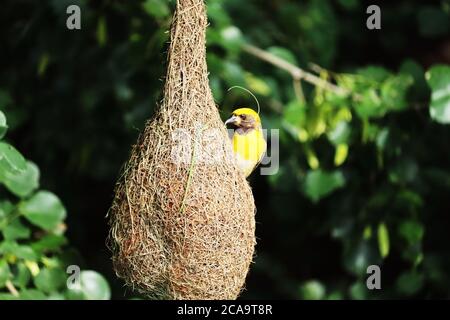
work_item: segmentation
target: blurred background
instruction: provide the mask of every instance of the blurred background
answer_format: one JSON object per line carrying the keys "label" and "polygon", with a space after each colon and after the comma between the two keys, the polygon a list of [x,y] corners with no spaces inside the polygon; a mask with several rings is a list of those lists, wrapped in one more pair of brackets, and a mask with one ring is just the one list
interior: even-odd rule
{"label": "blurred background", "polygon": [[[264,176],[254,173],[250,179],[257,206],[257,252],[241,299],[349,299],[450,298],[450,1],[437,1],[281,0],[206,0],[210,25],[206,36],[211,87],[223,120],[238,106],[256,107],[253,98],[241,90],[226,91],[233,85],[245,86],[259,98],[264,128],[280,130],[280,169],[276,175]],[[111,203],[116,178],[146,120],[151,117],[161,96],[168,44],[168,32],[175,0],[117,1],[44,0],[40,1],[8,0],[1,3],[0,24],[0,299],[77,298],[123,299],[137,297],[114,274],[105,241],[107,234],[106,214]],[[333,89],[293,78],[290,73],[262,60],[247,49],[251,45],[338,86]],[[65,289],[66,265],[78,264],[82,271],[82,287],[75,293]],[[81,30],[66,29],[66,8],[73,3],[81,7]],[[380,265],[382,290],[366,290],[367,266]],[[381,30],[367,30],[367,5],[378,4],[381,9]]]}

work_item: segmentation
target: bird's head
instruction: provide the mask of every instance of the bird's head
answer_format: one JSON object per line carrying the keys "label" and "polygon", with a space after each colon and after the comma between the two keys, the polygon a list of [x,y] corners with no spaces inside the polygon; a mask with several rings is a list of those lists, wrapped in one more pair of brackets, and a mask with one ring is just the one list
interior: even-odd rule
{"label": "bird's head", "polygon": [[252,109],[248,108],[240,108],[233,111],[232,115],[229,119],[225,121],[225,125],[230,124],[234,125],[235,127],[245,129],[243,130],[253,129],[261,127],[261,121],[259,116],[257,112]]}

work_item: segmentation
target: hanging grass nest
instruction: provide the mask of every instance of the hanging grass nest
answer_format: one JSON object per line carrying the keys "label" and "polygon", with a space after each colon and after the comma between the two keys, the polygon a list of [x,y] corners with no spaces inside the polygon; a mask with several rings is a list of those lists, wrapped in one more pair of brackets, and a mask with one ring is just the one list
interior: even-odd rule
{"label": "hanging grass nest", "polygon": [[232,157],[232,150],[226,130],[220,118],[209,87],[206,61],[205,38],[207,19],[203,0],[177,0],[177,7],[172,24],[168,64],[163,101],[154,117],[147,122],[116,185],[115,195],[109,215],[111,229],[108,244],[112,251],[115,271],[130,286],[151,298],[162,299],[236,299],[242,289],[253,257],[255,242],[255,208],[251,189]]}

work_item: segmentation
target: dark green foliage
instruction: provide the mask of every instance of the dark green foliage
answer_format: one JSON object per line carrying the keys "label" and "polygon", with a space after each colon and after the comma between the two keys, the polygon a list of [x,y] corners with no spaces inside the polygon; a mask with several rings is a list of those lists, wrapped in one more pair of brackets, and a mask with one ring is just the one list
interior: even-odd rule
{"label": "dark green foliage", "polygon": [[[69,274],[65,273],[70,261],[64,257],[63,251],[67,250],[67,239],[64,235],[66,210],[58,197],[49,191],[37,190],[39,186],[39,170],[35,164],[27,160],[11,145],[2,141],[0,145],[0,182],[2,186],[0,202],[0,299],[70,299],[76,293],[78,299],[109,299],[110,291],[108,284],[101,275],[93,271],[82,271],[80,275],[79,288],[69,289],[66,284]],[[7,121],[1,110],[0,117],[3,121],[4,127],[7,128]],[[90,282],[88,286],[84,285],[86,281]]]}
{"label": "dark green foliage", "polygon": [[[251,97],[240,90],[226,91],[230,86],[241,85],[252,91],[260,101],[264,128],[280,130],[280,171],[274,176],[253,176],[252,181],[257,207],[258,254],[249,276],[244,298],[362,299],[367,298],[450,298],[450,257],[449,244],[450,212],[450,70],[447,52],[449,35],[450,7],[447,1],[396,1],[382,6],[382,30],[366,30],[366,5],[363,1],[289,0],[207,0],[210,25],[207,36],[211,88],[224,119],[236,106],[256,107]],[[103,271],[114,285],[113,296],[123,297],[122,285],[116,282],[104,244],[106,229],[104,217],[110,204],[115,180],[132,144],[161,97],[170,18],[176,1],[164,0],[129,1],[5,1],[0,12],[2,47],[0,90],[0,137],[5,136],[37,164],[25,160],[17,150],[4,140],[0,144],[0,180],[3,186],[0,220],[15,210],[24,212],[20,219],[1,228],[4,239],[0,247],[4,255],[14,254],[19,261],[41,261],[42,252],[59,250],[66,240],[51,232],[65,217],[65,209],[54,195],[37,189],[40,179],[45,190],[56,190],[67,207],[68,237],[87,259],[89,267]],[[29,267],[20,262],[13,269],[0,253],[0,288],[8,278],[29,298],[52,294],[60,285],[59,275],[49,269],[30,283]],[[255,45],[344,89],[347,94],[339,94],[302,81],[304,99],[294,87],[291,75],[242,51],[243,44]],[[82,30],[70,31],[65,28],[65,7],[78,2],[82,9]],[[366,290],[366,267],[371,264],[381,265],[383,290]],[[45,230],[47,236],[31,241],[34,228]]]}

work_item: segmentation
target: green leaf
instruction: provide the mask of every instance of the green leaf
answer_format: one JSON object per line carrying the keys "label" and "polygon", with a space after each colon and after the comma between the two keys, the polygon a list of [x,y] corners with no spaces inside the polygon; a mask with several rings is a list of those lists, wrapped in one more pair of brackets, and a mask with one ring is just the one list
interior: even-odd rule
{"label": "green leaf", "polygon": [[215,100],[218,101],[222,100],[223,96],[223,92],[222,87],[221,80],[219,77],[215,76],[211,76],[209,79],[211,89]]}
{"label": "green leaf", "polygon": [[20,292],[20,299],[23,300],[46,300],[46,298],[45,294],[38,290],[34,289],[25,289]]}
{"label": "green leaf", "polygon": [[48,297],[47,299],[50,300],[65,300],[65,298],[63,294],[59,293],[51,293]]}
{"label": "green leaf", "polygon": [[224,68],[223,73],[223,78],[224,78],[228,85],[233,86],[237,85],[246,87],[246,85],[243,71],[240,65],[233,62],[226,61],[223,65]]}
{"label": "green leaf", "polygon": [[[207,6],[207,11],[209,20],[211,20],[214,24],[215,25],[220,28],[222,27],[230,24],[230,19],[226,10],[224,10],[223,5],[223,4],[217,1],[210,1]],[[208,28],[209,30],[214,29],[212,28]]]}
{"label": "green leaf", "polygon": [[147,14],[156,18],[163,18],[167,17],[170,13],[170,11],[166,0],[146,0],[142,5]]}
{"label": "green leaf", "polygon": [[0,172],[5,171],[22,171],[26,170],[26,161],[22,154],[9,144],[4,142],[0,142]]}
{"label": "green leaf", "polygon": [[248,89],[251,91],[256,95],[270,96],[271,90],[270,86],[266,83],[264,79],[259,78],[252,74],[247,72],[244,75],[245,80],[248,85]]}
{"label": "green leaf", "polygon": [[50,235],[46,235],[42,238],[36,242],[35,242],[30,246],[37,252],[39,252],[43,253],[55,251],[67,243],[67,239],[64,236],[60,235],[48,234]]}
{"label": "green leaf", "polygon": [[108,36],[107,31],[107,26],[105,16],[104,18],[103,16],[99,18],[97,25],[97,40],[100,46],[101,47],[102,47],[106,44]]}
{"label": "green leaf", "polygon": [[0,229],[3,229],[9,223],[8,218],[9,220],[9,215],[11,214],[15,207],[11,202],[6,200],[7,201],[0,201]]}
{"label": "green leaf", "polygon": [[13,220],[4,228],[3,233],[4,237],[8,240],[23,239],[29,238],[31,233],[30,229],[25,226],[21,223],[19,218],[17,218]]}
{"label": "green leaf", "polygon": [[430,87],[432,91],[431,101],[430,108],[430,114],[431,118],[440,123],[446,124],[450,124],[450,66],[438,65],[431,68],[426,74],[426,78]]}
{"label": "green leaf", "polygon": [[419,273],[416,271],[412,271],[404,273],[397,279],[396,285],[400,293],[405,295],[407,296],[411,296],[417,293],[423,287],[424,283],[424,275]]}
{"label": "green leaf", "polygon": [[39,184],[39,169],[33,162],[27,161],[26,165],[26,169],[23,171],[0,171],[0,180],[11,192],[20,197],[25,197],[29,195],[38,188]]}
{"label": "green leaf", "polygon": [[39,76],[43,76],[45,73],[48,67],[50,59],[50,57],[48,53],[43,53],[45,54],[42,54],[39,60],[38,66],[38,70],[37,72]]}
{"label": "green leaf", "polygon": [[332,130],[327,133],[328,138],[331,143],[336,146],[347,143],[351,134],[351,128],[348,122],[346,121],[341,121],[336,124],[336,126]]}
{"label": "green leaf", "polygon": [[46,191],[40,191],[29,199],[20,203],[19,208],[20,212],[32,223],[46,230],[52,230],[66,218],[66,211],[63,205],[57,196],[50,192]]}
{"label": "green leaf", "polygon": [[223,29],[222,29],[220,33],[221,37],[221,44],[228,50],[233,53],[235,53],[239,52],[243,42],[244,42],[242,35],[242,32],[237,27],[233,26],[229,26]]}
{"label": "green leaf", "polygon": [[320,300],[324,298],[326,291],[324,285],[318,281],[314,280],[312,280],[305,282],[300,288],[300,294],[302,299],[309,300]]}
{"label": "green leaf", "polygon": [[407,91],[414,81],[412,75],[401,74],[403,75],[394,76],[390,77],[383,82],[381,86],[381,97],[385,106],[386,104],[386,109],[393,110],[404,110],[408,105],[406,99]]}
{"label": "green leaf", "polygon": [[360,95],[361,100],[355,105],[355,110],[359,117],[363,119],[374,118],[378,118],[384,116],[387,110],[385,105],[383,105],[382,100],[375,88],[368,88],[367,90],[363,91]]}
{"label": "green leaf", "polygon": [[106,300],[110,299],[111,295],[110,289],[108,284],[105,278],[100,274],[94,271],[87,270],[80,273],[80,284],[79,288],[69,289],[69,294],[72,298],[76,299],[82,297],[88,300]]}
{"label": "green leaf", "polygon": [[423,101],[428,98],[429,93],[429,89],[425,77],[425,72],[422,66],[413,60],[407,58],[402,64],[399,69],[399,72],[403,74],[408,74],[412,76],[414,80],[414,84],[409,90],[409,94],[412,101]]}
{"label": "green leaf", "polygon": [[[371,242],[366,240],[360,240],[355,243],[348,243],[344,248],[344,267],[350,272],[355,275],[360,277],[362,276],[367,277],[367,266],[374,264],[379,265],[381,261],[380,257],[375,247],[371,245]],[[348,237],[347,240],[351,240]]]}
{"label": "green leaf", "polygon": [[399,229],[399,234],[411,245],[421,242],[425,232],[423,225],[417,221],[411,220],[407,220],[409,221],[404,221],[400,224]]}
{"label": "green leaf", "polygon": [[14,285],[20,288],[25,288],[31,278],[31,274],[29,270],[26,265],[22,262],[20,262],[16,264],[17,268],[17,272],[16,270],[14,277],[13,282]]}
{"label": "green leaf", "polygon": [[384,223],[380,223],[378,226],[378,233],[377,231],[378,239],[378,245],[380,254],[382,258],[386,258],[388,256],[390,248],[389,235],[388,229]]}
{"label": "green leaf", "polygon": [[6,119],[6,117],[2,111],[0,111],[0,139],[2,139],[5,135],[7,131],[8,127]]}
{"label": "green leaf", "polygon": [[317,201],[333,192],[333,191],[342,187],[345,185],[345,179],[341,171],[327,172],[320,170],[309,171],[306,176],[304,187],[305,194],[314,202],[318,202]]}
{"label": "green leaf", "polygon": [[2,288],[4,287],[6,282],[10,279],[12,275],[8,264],[5,260],[0,260],[0,288]]}
{"label": "green leaf", "polygon": [[50,269],[46,268],[40,271],[38,275],[34,279],[34,283],[36,288],[46,293],[50,293],[56,291],[62,287],[63,287],[65,283],[67,278],[67,274],[62,270],[58,268],[54,268]]}
{"label": "green leaf", "polygon": [[20,245],[16,242],[11,240],[7,240],[0,243],[0,254],[10,254],[20,259],[28,260],[32,261],[37,259],[37,255],[31,247],[26,245]]}
{"label": "green leaf", "polygon": [[383,128],[377,133],[376,140],[376,145],[379,150],[384,150],[386,146],[389,136],[390,131],[389,128]]}
{"label": "green leaf", "polygon": [[306,117],[306,106],[302,103],[296,100],[289,103],[288,103],[284,109],[283,114],[283,118],[286,122],[295,127],[299,128],[304,124]]}
{"label": "green leaf", "polygon": [[5,300],[18,300],[18,298],[12,294],[2,293],[0,293],[0,301]]}
{"label": "green leaf", "polygon": [[15,251],[12,253],[16,256],[21,259],[33,261],[31,260],[37,260],[37,255],[31,247],[26,245],[19,245]]}
{"label": "green leaf", "polygon": [[369,67],[362,68],[357,70],[357,74],[361,75],[366,78],[372,80],[372,81],[380,83],[387,79],[391,74],[388,70],[382,67],[376,66],[367,66]]}
{"label": "green leaf", "polygon": [[348,145],[346,144],[340,144],[336,146],[334,161],[335,166],[339,166],[343,164],[347,158],[348,154]]}
{"label": "green leaf", "polygon": [[355,282],[350,288],[350,295],[352,299],[357,300],[362,300],[367,299],[367,296],[368,290],[365,284],[361,283],[361,281],[357,281],[359,282]]}

